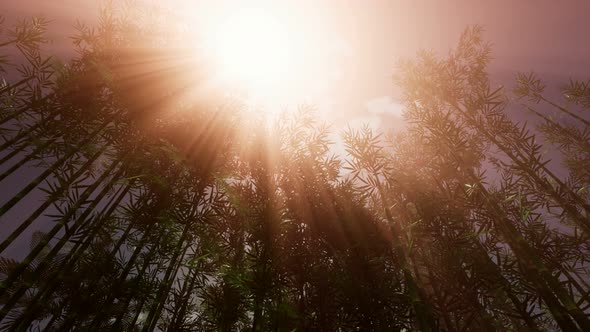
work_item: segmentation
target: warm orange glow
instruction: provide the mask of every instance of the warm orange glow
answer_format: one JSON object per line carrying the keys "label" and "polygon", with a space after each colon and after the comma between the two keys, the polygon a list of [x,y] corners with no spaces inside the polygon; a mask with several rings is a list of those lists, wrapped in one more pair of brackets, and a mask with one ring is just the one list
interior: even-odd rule
{"label": "warm orange glow", "polygon": [[[341,95],[341,88],[353,79],[358,83],[358,74],[365,72],[355,56],[351,43],[360,32],[353,16],[349,19],[342,19],[340,15],[348,10],[346,6],[325,7],[317,5],[315,1],[275,1],[263,0],[241,1],[228,0],[204,1],[175,0],[179,4],[174,8],[178,18],[174,23],[187,22],[183,31],[191,36],[195,57],[206,62],[206,83],[212,90],[222,95],[240,99],[249,108],[248,113],[259,114],[268,119],[276,118],[279,113],[289,113],[304,104],[316,105],[322,114],[327,114],[334,105],[335,95]],[[353,98],[359,93],[356,89],[345,94]],[[179,39],[184,43],[188,39]],[[188,46],[183,44],[179,48]]]}
{"label": "warm orange glow", "polygon": [[263,93],[272,93],[291,73],[293,65],[292,54],[293,50],[292,39],[287,28],[270,13],[262,10],[250,10],[238,11],[222,20],[216,27],[212,27],[210,39],[205,41],[205,45],[209,50],[216,65],[218,73],[224,81],[237,82],[244,91],[251,95],[256,96]]}

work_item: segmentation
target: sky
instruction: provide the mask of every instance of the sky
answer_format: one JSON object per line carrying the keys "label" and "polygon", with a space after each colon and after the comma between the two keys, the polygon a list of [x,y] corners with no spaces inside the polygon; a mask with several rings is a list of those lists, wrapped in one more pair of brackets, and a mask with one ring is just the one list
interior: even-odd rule
{"label": "sky", "polygon": [[[385,111],[399,115],[400,107],[395,102],[396,88],[391,80],[399,58],[410,57],[421,49],[428,49],[443,55],[456,44],[462,31],[469,25],[477,24],[486,28],[485,38],[493,44],[493,60],[489,68],[492,78],[500,84],[511,86],[515,72],[533,71],[558,85],[571,77],[581,79],[590,79],[590,43],[588,39],[590,24],[586,14],[590,12],[590,1],[576,0],[551,1],[547,0],[494,1],[445,0],[317,0],[281,1],[177,0],[162,2],[143,0],[138,3],[152,5],[156,3],[195,23],[200,30],[205,31],[229,13],[239,12],[254,7],[266,9],[296,32],[292,35],[302,39],[307,51],[295,53],[306,62],[305,69],[299,71],[298,83],[288,85],[289,94],[278,97],[278,103],[284,106],[291,106],[307,101],[328,112],[334,121],[358,118],[375,122],[375,117]],[[75,21],[93,22],[97,16],[97,1],[61,0],[9,0],[0,2],[0,11],[8,20],[42,14],[52,20],[50,35],[53,41],[50,51],[64,58],[70,55],[69,38]]]}
{"label": "sky", "polygon": [[[485,28],[485,38],[493,44],[493,59],[488,70],[494,82],[511,87],[515,73],[534,71],[551,84],[558,86],[570,79],[590,79],[590,20],[586,19],[590,11],[590,1],[564,0],[557,1],[541,0],[496,0],[492,1],[460,0],[350,0],[248,1],[210,0],[204,1],[171,0],[165,4],[178,17],[192,22],[205,35],[215,36],[217,32],[211,29],[228,15],[255,7],[267,10],[288,27],[301,48],[293,50],[296,60],[305,64],[296,69],[297,74],[278,95],[277,104],[293,107],[302,102],[315,104],[338,128],[349,122],[392,128],[401,125],[400,115],[403,107],[396,102],[397,90],[392,80],[398,59],[412,57],[418,50],[425,49],[444,55],[456,44],[462,31],[469,25],[478,24]],[[96,1],[64,0],[0,0],[0,11],[9,24],[17,19],[40,15],[52,20],[48,35],[52,41],[46,51],[65,60],[73,56],[70,37],[77,19],[92,25],[98,15]],[[9,193],[0,191],[0,200],[4,201]],[[139,0],[140,5],[151,5],[149,0]],[[6,187],[19,186],[19,183],[8,183]]]}

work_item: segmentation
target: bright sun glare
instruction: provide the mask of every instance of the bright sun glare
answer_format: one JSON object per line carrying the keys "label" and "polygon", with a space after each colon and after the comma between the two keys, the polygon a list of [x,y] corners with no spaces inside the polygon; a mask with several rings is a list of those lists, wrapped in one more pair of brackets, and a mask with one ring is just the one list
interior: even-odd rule
{"label": "bright sun glare", "polygon": [[220,75],[225,80],[238,83],[247,93],[255,95],[272,91],[289,73],[293,66],[291,37],[283,24],[269,13],[259,10],[241,10],[227,17],[215,28],[211,39],[207,42]]}

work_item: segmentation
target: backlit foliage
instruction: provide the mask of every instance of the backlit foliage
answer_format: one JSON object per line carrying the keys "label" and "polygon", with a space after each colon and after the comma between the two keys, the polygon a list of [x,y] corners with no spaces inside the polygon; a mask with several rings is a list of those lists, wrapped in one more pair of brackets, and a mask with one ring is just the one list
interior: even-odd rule
{"label": "backlit foliage", "polygon": [[[79,55],[63,66],[41,53],[46,20],[32,19],[4,31],[0,54],[10,47],[22,53],[23,64],[0,57],[3,73],[10,73],[0,86],[1,126],[0,182],[21,178],[0,207],[0,280],[0,330],[179,331],[499,331],[590,330],[588,268],[590,229],[588,83],[573,81],[563,88],[563,101],[555,101],[544,92],[544,84],[532,74],[518,74],[514,94],[491,83],[486,70],[491,51],[479,26],[466,29],[455,49],[446,58],[423,52],[400,65],[396,83],[402,87],[407,131],[387,134],[368,127],[341,132],[345,154],[334,154],[331,127],[315,121],[311,106],[265,126],[238,101],[202,95],[199,89],[201,82],[192,69],[198,61],[169,46],[164,35],[145,17],[131,19],[125,11],[116,15],[105,9],[96,28],[81,26],[74,40]],[[538,117],[535,128],[512,121],[506,111],[517,107]],[[545,148],[561,156],[564,166],[549,161]]]}

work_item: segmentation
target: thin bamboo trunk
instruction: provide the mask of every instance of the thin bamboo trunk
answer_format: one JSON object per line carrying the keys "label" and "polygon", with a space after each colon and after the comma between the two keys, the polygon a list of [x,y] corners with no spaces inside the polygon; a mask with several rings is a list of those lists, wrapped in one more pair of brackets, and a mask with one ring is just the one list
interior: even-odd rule
{"label": "thin bamboo trunk", "polygon": [[[146,272],[148,267],[152,264],[152,260],[156,253],[158,248],[159,242],[164,233],[161,233],[152,246],[144,259],[141,269],[138,272],[138,277],[134,283],[131,287],[136,287],[140,282]],[[117,330],[121,328],[120,324],[121,324],[125,314],[127,312],[129,305],[132,301],[132,297],[126,297],[124,301],[123,306],[112,327],[113,330]],[[141,301],[144,301],[143,297]],[[139,311],[142,309],[140,307]]]}
{"label": "thin bamboo trunk", "polygon": [[386,198],[385,192],[378,177],[375,175],[375,181],[380,196],[381,196],[384,212],[394,239],[393,249],[396,256],[400,261],[408,293],[410,297],[411,305],[415,313],[418,324],[418,328],[423,332],[434,331],[438,330],[436,320],[434,316],[432,308],[426,299],[426,296],[418,284],[413,275],[409,260],[409,254],[406,249],[402,233],[401,225],[395,221],[388,207],[389,205]]}
{"label": "thin bamboo trunk", "polygon": [[[167,329],[170,331],[176,331],[181,329],[182,321],[186,314],[186,309],[190,300],[191,296],[191,292],[193,291],[196,280],[198,275],[198,271],[193,268],[191,277],[186,279],[183,285],[181,294],[184,294],[180,307],[177,306],[172,316],[173,320],[171,325],[173,325]],[[186,284],[188,280],[188,285]]]}
{"label": "thin bamboo trunk", "polygon": [[35,130],[40,127],[42,123],[40,122],[39,122],[25,130],[21,131],[12,138],[0,145],[0,151],[2,151],[6,149],[15,144],[22,139],[25,138]]}
{"label": "thin bamboo trunk", "polygon": [[17,148],[12,150],[11,152],[7,154],[1,159],[0,160],[0,166],[6,162],[10,160],[17,155],[18,155],[24,151],[28,146],[23,144]]}
{"label": "thin bamboo trunk", "polygon": [[82,240],[77,242],[68,254],[68,263],[70,268],[72,264],[74,264],[91,244],[98,232],[103,228],[110,217],[118,207],[123,198],[128,194],[131,189],[131,184],[128,184],[119,194],[119,195],[106,211],[106,212],[97,218],[96,222],[93,223],[90,219],[79,228],[83,231]]}
{"label": "thin bamboo trunk", "polygon": [[509,282],[502,274],[500,269],[495,262],[492,261],[479,241],[475,242],[477,247],[476,253],[480,256],[487,268],[491,268],[499,283],[501,294],[500,294],[502,302],[509,300],[512,304],[522,320],[524,321],[527,327],[527,331],[540,331],[538,326],[526,310],[525,306],[518,298],[518,297],[511,292],[511,287]]}
{"label": "thin bamboo trunk", "polygon": [[[135,331],[131,329],[136,325],[138,320],[146,301],[146,299],[145,297],[141,299],[139,303],[134,316],[129,325],[130,327],[128,331]],[[155,275],[153,278],[152,276],[152,281],[155,281],[156,277]]]}
{"label": "thin bamboo trunk", "polygon": [[[501,293],[496,295],[501,297],[500,299],[503,303],[509,301],[514,305],[514,310],[519,314],[521,319],[526,323],[526,331],[540,331],[539,327],[534,321],[534,319],[530,316],[522,302],[511,291],[511,286],[508,280],[503,276],[501,271],[497,264],[491,259],[480,241],[475,238],[472,243],[475,246],[474,257],[483,263],[486,269],[491,269],[485,272],[491,272],[496,282],[498,282]],[[514,322],[515,317],[510,316],[510,318],[519,331],[523,331],[518,323]],[[467,222],[463,222],[463,225],[466,229],[471,230],[473,225]],[[444,192],[444,189],[440,182],[436,181],[437,185],[440,190]],[[464,187],[462,187],[464,195],[468,196]]]}
{"label": "thin bamboo trunk", "polygon": [[[22,79],[14,84],[10,85],[8,85],[5,87],[4,88],[0,88],[0,95],[1,95],[6,92],[16,88],[27,83],[32,80],[36,78],[35,76],[30,76],[32,77],[29,77]],[[4,44],[0,44],[1,47]]]}
{"label": "thin bamboo trunk", "polygon": [[44,143],[38,146],[29,154],[8,169],[1,174],[0,175],[0,182],[22,167],[27,163],[35,158],[50,145],[55,142],[58,138],[53,138],[48,140]]}
{"label": "thin bamboo trunk", "polygon": [[[130,327],[129,331],[134,331],[133,328],[136,325],[140,315],[146,302],[147,297],[143,297],[140,301],[140,302],[137,306],[135,314],[132,320],[129,325]],[[157,273],[156,275],[155,272],[151,279],[151,283],[154,283],[157,277]]]}
{"label": "thin bamboo trunk", "polygon": [[[35,273],[48,265],[68,241],[71,235],[75,233],[85,222],[88,217],[96,208],[103,199],[111,190],[125,170],[123,166],[121,169],[112,176],[111,181],[104,185],[102,189],[85,210],[76,220],[71,227],[70,227],[53,247],[52,249],[43,259],[38,265]],[[121,162],[115,161],[110,168],[103,173],[103,177],[99,178],[96,182],[102,182],[116,167]],[[72,214],[76,214],[76,210],[80,209],[88,197],[83,200],[80,199],[78,204],[70,211],[74,210]],[[58,229],[59,223],[47,235],[53,234],[56,235],[60,229]],[[66,216],[64,219],[64,224],[70,216]]]}
{"label": "thin bamboo trunk", "polygon": [[[59,317],[57,315],[53,315],[46,325],[45,326],[43,330],[45,332],[50,331],[51,328],[56,321]],[[20,331],[26,331],[26,329],[22,330]]]}
{"label": "thin bamboo trunk", "polygon": [[176,249],[163,279],[163,281],[158,290],[155,303],[152,306],[146,319],[146,322],[142,329],[142,332],[152,332],[155,328],[165,302],[181,261],[190,244],[183,246],[188,236],[191,223],[187,222],[184,228]]}
{"label": "thin bamboo trunk", "polygon": [[539,96],[541,100],[545,101],[545,102],[564,113],[575,119],[579,121],[587,126],[590,126],[590,121],[587,120],[571,112],[565,108],[561,106],[556,104],[542,96]]}
{"label": "thin bamboo trunk", "polygon": [[[525,278],[533,284],[549,308],[554,318],[558,323],[563,324],[562,328],[570,331],[571,327],[568,322],[570,315],[575,320],[582,329],[590,331],[590,321],[583,312],[569,296],[558,281],[551,275],[550,271],[514,227],[511,222],[502,212],[503,211],[493,199],[485,187],[480,184],[479,189],[483,193],[491,213],[496,216],[497,220],[496,225],[521,264],[525,272]],[[556,301],[556,297],[562,302],[563,306]]]}
{"label": "thin bamboo trunk", "polygon": [[[530,169],[530,165],[526,165],[520,158],[526,159],[517,148],[513,151],[520,156],[518,157],[486,129],[481,127],[473,118],[457,105],[453,105],[454,107],[470,125],[474,127],[474,129],[482,134],[492,143],[500,149],[504,153],[524,171],[544,190],[557,202],[558,202],[567,214],[586,232],[590,235],[590,219],[586,218],[579,213],[576,208],[567,202],[557,193],[555,191],[548,182],[540,178],[538,174],[534,172]],[[543,170],[566,192],[573,194],[576,200],[590,215],[590,207],[566,186],[552,173],[543,166]]]}
{"label": "thin bamboo trunk", "polygon": [[[567,330],[572,328],[570,316],[577,322],[582,329],[586,330],[590,330],[590,321],[584,314],[558,282],[551,274],[549,270],[523,238],[487,190],[471,170],[468,175],[471,181],[478,184],[478,187],[486,198],[485,202],[488,207],[488,211],[496,216],[496,225],[500,233],[505,239],[510,247],[525,270],[525,278],[533,284],[537,290],[543,297],[545,303],[549,308],[555,320],[559,323],[561,327]],[[461,113],[466,120],[494,144],[501,149],[506,148],[501,144],[484,128],[482,128],[459,107],[454,105],[457,111]],[[521,162],[508,151],[503,150],[510,158],[514,158],[515,162]],[[563,307],[556,299],[557,297],[564,305]],[[537,174],[529,174],[533,177]],[[460,159],[456,154],[455,158]]]}
{"label": "thin bamboo trunk", "polygon": [[[486,270],[484,274],[492,276],[494,280],[498,283],[500,293],[494,292],[496,297],[501,297],[499,299],[502,303],[511,302],[513,306],[510,310],[517,312],[526,325],[526,329],[524,331],[540,331],[540,329],[526,310],[525,305],[512,293],[510,283],[502,274],[501,270],[495,262],[490,257],[480,241],[475,238],[472,243],[475,247],[474,256],[478,261],[482,262]],[[509,318],[513,323],[517,330],[523,331],[520,323],[514,320],[517,318],[509,314]],[[472,225],[464,221],[463,226],[469,230]],[[461,275],[465,276],[464,271],[461,271]],[[463,192],[467,195],[465,191]]]}
{"label": "thin bamboo trunk", "polygon": [[[124,269],[116,282],[114,282],[109,293],[104,305],[108,306],[111,305],[113,300],[119,295],[119,291],[127,277],[131,271],[139,255],[145,246],[148,239],[151,235],[152,231],[154,227],[154,223],[150,223],[146,229],[139,244],[135,249],[132,254]],[[105,317],[109,310],[105,310],[98,313],[94,318],[90,324],[90,328],[98,328],[100,324]]]}
{"label": "thin bamboo trunk", "polygon": [[[57,274],[49,277],[49,281],[45,287],[39,290],[31,300],[29,304],[19,319],[13,324],[11,329],[16,329],[19,331],[25,331],[34,319],[35,311],[34,309],[38,303],[45,303],[50,300],[50,297],[53,293],[60,282],[66,274],[72,271],[72,266],[79,257],[78,246],[74,246],[68,253],[57,268],[56,267]],[[130,187],[126,186],[113,200],[108,206],[106,210],[102,213],[100,218],[108,219],[119,205],[120,201],[125,197]],[[88,239],[91,241],[94,239],[90,238]]]}
{"label": "thin bamboo trunk", "polygon": [[73,149],[55,162],[41,174],[32,181],[24,188],[20,191],[7,202],[0,207],[0,217],[2,216],[11,209],[51,174],[55,172],[60,166],[77,153],[83,147],[99,136],[100,133],[110,124],[110,120],[108,120],[104,123]]}
{"label": "thin bamboo trunk", "polygon": [[[33,101],[32,103],[28,105],[23,107],[19,110],[6,117],[7,118],[2,118],[0,121],[0,126],[9,121],[12,120],[28,111],[33,107],[32,104],[42,102],[48,99],[52,96],[54,95],[54,93],[50,93],[45,96]],[[55,114],[58,115],[56,114],[60,111],[56,111]]]}
{"label": "thin bamboo trunk", "polygon": [[[479,181],[476,175],[471,170],[469,176],[473,182],[479,184],[478,187],[486,198],[486,203],[489,207],[489,211],[497,217],[497,223],[498,229],[505,239],[519,261],[528,273],[525,276],[537,289],[540,294],[544,295],[545,303],[549,306],[553,316],[558,322],[561,322],[563,328],[572,328],[567,321],[570,314],[583,330],[590,330],[590,320],[583,313],[555,278],[551,275],[550,271],[538,257],[534,251],[522,237],[507,216],[505,216],[501,207],[497,204],[484,186]],[[476,123],[471,120],[468,115],[463,113],[464,117],[493,143],[501,149],[505,147],[500,143],[484,129],[479,127]],[[510,158],[514,158],[515,162],[521,162],[508,151],[503,150]],[[563,303],[565,307],[556,304],[553,293]],[[456,107],[459,112],[464,112],[460,108]],[[529,174],[532,176],[537,174]]]}
{"label": "thin bamboo trunk", "polygon": [[12,39],[14,40],[10,40],[3,43],[0,43],[0,47],[9,46],[7,45],[13,44],[18,42],[18,39]]}
{"label": "thin bamboo trunk", "polygon": [[522,106],[526,108],[526,109],[542,119],[553,126],[554,126],[559,129],[562,133],[575,141],[581,145],[583,145],[586,150],[586,151],[590,153],[590,142],[587,141],[575,136],[566,128],[561,125],[562,124],[557,123],[534,109],[528,106],[523,104]]}
{"label": "thin bamboo trunk", "polygon": [[66,180],[58,190],[54,192],[45,200],[43,204],[36,209],[27,219],[20,223],[18,228],[13,231],[0,245],[0,254],[19,236],[52,204],[62,195],[68,190],[70,185],[87,171],[88,171],[93,164],[102,154],[106,150],[106,146],[105,146],[87,160],[87,162],[78,169],[70,178]]}
{"label": "thin bamboo trunk", "polygon": [[[0,296],[3,296],[25,270],[29,267],[31,263],[48,244],[51,239],[65,226],[67,222],[87,200],[90,196],[98,187],[110,174],[113,169],[117,166],[119,162],[115,161],[112,166],[103,173],[100,178],[89,187],[85,191],[80,197],[76,203],[56,224],[36,246],[31,251],[27,256],[10,274],[7,278],[0,286]],[[40,276],[40,272],[44,270],[50,260],[56,255],[68,239],[65,235],[52,249],[49,254],[45,256],[43,260],[37,267],[30,277],[29,284],[38,280]],[[23,285],[17,290],[4,305],[0,311],[0,322],[26,291],[30,285]],[[105,186],[99,195],[105,195],[110,190],[110,186]],[[89,214],[93,209],[87,208],[84,214]],[[95,199],[93,203],[98,204],[99,199]]]}

